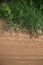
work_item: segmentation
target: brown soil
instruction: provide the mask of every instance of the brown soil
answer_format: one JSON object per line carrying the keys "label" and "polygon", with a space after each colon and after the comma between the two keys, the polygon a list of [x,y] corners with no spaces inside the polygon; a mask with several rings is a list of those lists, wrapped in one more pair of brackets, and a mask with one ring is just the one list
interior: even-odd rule
{"label": "brown soil", "polygon": [[8,32],[4,31],[2,34],[0,31],[0,65],[43,65],[43,35],[41,36],[40,34],[39,38],[30,38],[28,34],[23,33],[19,32],[18,33],[13,31],[11,36],[10,32]]}

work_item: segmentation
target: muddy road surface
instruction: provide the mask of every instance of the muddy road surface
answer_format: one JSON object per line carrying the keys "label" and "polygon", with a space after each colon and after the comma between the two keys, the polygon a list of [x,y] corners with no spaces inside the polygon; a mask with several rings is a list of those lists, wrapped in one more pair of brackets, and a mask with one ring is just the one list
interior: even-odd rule
{"label": "muddy road surface", "polygon": [[39,38],[29,38],[29,35],[24,33],[22,33],[12,32],[12,36],[10,33],[11,32],[2,32],[4,33],[0,33],[0,65],[43,65],[43,36],[39,36]]}

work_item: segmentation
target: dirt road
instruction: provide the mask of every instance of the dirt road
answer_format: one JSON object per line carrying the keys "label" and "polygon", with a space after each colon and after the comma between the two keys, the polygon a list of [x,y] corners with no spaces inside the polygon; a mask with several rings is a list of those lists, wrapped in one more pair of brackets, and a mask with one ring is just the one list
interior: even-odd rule
{"label": "dirt road", "polygon": [[43,65],[43,36],[41,36],[38,38],[29,38],[29,36],[30,35],[21,33],[13,32],[11,36],[9,32],[4,32],[1,34],[0,32],[0,65]]}

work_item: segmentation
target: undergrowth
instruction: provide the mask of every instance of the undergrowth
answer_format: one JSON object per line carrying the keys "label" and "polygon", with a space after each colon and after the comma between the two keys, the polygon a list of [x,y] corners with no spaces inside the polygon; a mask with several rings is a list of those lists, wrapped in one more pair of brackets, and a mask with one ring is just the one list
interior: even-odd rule
{"label": "undergrowth", "polygon": [[30,32],[28,33],[34,33],[38,31],[36,30],[42,30],[43,33],[43,3],[42,5],[43,1],[43,0],[35,0],[37,1],[31,0],[15,0],[17,1],[13,0],[10,0],[10,2],[6,2],[8,1],[6,0],[5,1],[0,3],[0,19],[4,19],[5,20],[4,24],[5,22],[4,28],[6,29],[13,28],[11,29],[16,29],[16,31],[18,27],[19,30]]}

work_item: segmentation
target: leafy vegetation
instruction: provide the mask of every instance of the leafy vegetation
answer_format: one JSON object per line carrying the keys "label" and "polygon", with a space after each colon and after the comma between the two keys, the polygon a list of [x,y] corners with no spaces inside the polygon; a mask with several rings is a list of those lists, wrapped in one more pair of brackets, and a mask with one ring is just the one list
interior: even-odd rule
{"label": "leafy vegetation", "polygon": [[14,29],[17,28],[22,29],[20,30],[25,29],[29,32],[34,33],[38,30],[39,30],[39,29],[43,31],[43,0],[35,0],[37,1],[33,0],[8,0],[10,1],[6,0],[3,0],[3,2],[0,2],[0,18],[4,19],[3,18],[6,20],[6,25],[9,29],[9,27]]}

